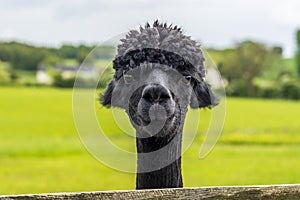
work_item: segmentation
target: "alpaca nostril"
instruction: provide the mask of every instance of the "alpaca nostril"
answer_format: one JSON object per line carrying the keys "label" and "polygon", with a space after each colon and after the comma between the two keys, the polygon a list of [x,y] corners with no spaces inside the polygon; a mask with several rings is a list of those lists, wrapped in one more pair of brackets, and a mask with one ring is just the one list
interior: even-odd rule
{"label": "alpaca nostril", "polygon": [[171,96],[167,89],[164,87],[159,85],[155,85],[153,86],[149,86],[144,89],[142,96],[142,98],[150,102],[162,102],[167,100],[171,98]]}
{"label": "alpaca nostril", "polygon": [[143,94],[142,98],[143,98],[149,101],[153,101],[151,100],[155,97],[151,96],[153,95],[148,92],[144,94]]}

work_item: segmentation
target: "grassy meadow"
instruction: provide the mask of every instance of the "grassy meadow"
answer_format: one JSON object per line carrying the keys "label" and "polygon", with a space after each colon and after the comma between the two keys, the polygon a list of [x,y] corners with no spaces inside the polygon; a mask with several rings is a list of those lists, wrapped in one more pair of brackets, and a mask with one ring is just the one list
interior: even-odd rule
{"label": "grassy meadow", "polygon": [[[1,87],[0,92],[0,194],[41,193],[71,191],[111,190],[128,189],[134,189],[135,175],[118,171],[110,168],[97,161],[93,156],[89,154],[82,144],[77,133],[73,120],[72,105],[72,89],[36,88],[19,88]],[[211,110],[201,110],[201,120],[198,133],[193,143],[183,156],[183,174],[185,187],[224,185],[284,184],[300,183],[300,125],[299,120],[300,102],[292,101],[232,98],[227,98],[227,107],[226,118],[222,134],[217,144],[211,153],[203,159],[198,158],[200,147],[204,138],[205,128],[209,122]],[[128,140],[119,134],[119,130],[112,121],[111,110],[103,108],[96,103],[96,114],[100,120],[106,120],[104,130],[108,132],[120,146],[128,144],[134,146],[134,142]]]}

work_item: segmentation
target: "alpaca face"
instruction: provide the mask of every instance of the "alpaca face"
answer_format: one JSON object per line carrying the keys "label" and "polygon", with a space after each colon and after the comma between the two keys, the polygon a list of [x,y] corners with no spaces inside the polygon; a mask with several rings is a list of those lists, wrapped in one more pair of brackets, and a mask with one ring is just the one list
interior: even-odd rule
{"label": "alpaca face", "polygon": [[115,70],[114,78],[109,84],[107,89],[101,99],[101,103],[105,106],[119,107],[125,109],[128,114],[133,125],[137,129],[141,129],[145,132],[151,135],[169,132],[176,127],[176,124],[182,124],[189,104],[193,108],[211,107],[215,105],[215,101],[209,85],[203,79],[205,75],[204,62],[204,58],[201,50],[195,41],[191,40],[190,37],[183,35],[181,31],[177,26],[173,27],[165,24],[161,24],[156,21],[152,27],[148,24],[144,27],[140,27],[140,31],[134,30],[130,31],[118,46],[118,53],[113,61],[113,67]]}
{"label": "alpaca face", "polygon": [[[130,86],[126,92],[129,96],[128,107],[126,110],[134,127],[144,131],[138,132],[145,134],[138,137],[160,136],[164,136],[164,135],[172,132],[171,130],[179,124],[181,116],[184,116],[188,106],[191,92],[191,87],[189,87],[188,80],[176,71],[167,66],[155,65],[144,65],[136,69],[130,71],[123,76],[127,77],[131,77],[132,79]],[[116,88],[121,87],[120,90],[124,89],[121,82]]]}
{"label": "alpaca face", "polygon": [[209,86],[204,82],[197,82],[196,75],[193,70],[176,70],[169,66],[160,64],[148,63],[144,63],[136,67],[123,70],[122,75],[119,79],[115,78],[109,85],[105,93],[102,97],[102,105],[124,108],[128,114],[132,124],[137,129],[144,131],[139,132],[145,134],[138,137],[161,136],[170,133],[182,122],[189,104],[194,108],[203,107],[211,105],[213,100]]}

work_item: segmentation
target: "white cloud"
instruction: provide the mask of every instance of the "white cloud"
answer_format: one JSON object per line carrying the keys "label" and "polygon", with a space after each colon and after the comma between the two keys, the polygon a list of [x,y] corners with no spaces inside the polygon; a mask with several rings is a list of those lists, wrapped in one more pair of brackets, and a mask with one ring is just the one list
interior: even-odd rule
{"label": "white cloud", "polygon": [[216,0],[167,0],[163,1],[155,0],[129,0],[125,1],[121,0],[91,0],[87,1],[83,0],[69,0],[61,1],[57,0],[47,1],[30,0],[24,1],[11,0],[11,1],[0,1],[0,33],[6,33],[23,40],[41,44],[57,45],[63,42],[97,42],[104,41],[114,36],[143,24],[147,21],[152,21],[157,19],[182,25],[187,34],[192,35],[194,39],[200,39],[205,46],[210,46],[223,47],[247,38],[260,40],[272,44],[277,44],[281,45],[286,49],[285,53],[289,56],[293,54],[294,34],[295,30],[300,24],[300,1],[294,0],[277,1],[275,0],[266,0],[262,1],[256,0],[249,1],[231,0],[226,0],[222,1]]}
{"label": "white cloud", "polygon": [[0,39],[3,40],[13,40],[18,38],[19,37],[16,31],[8,29],[6,29],[0,32]]}
{"label": "white cloud", "polygon": [[284,3],[278,3],[280,2],[275,3],[272,7],[272,12],[270,13],[270,17],[275,21],[277,21],[283,24],[286,24],[292,26],[300,26],[300,1],[296,1],[286,0],[288,1],[284,1]]}

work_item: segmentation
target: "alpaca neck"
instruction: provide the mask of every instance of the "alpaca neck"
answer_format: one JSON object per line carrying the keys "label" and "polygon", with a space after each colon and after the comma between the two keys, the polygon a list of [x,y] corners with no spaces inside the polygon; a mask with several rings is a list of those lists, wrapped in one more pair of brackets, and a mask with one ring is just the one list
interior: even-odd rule
{"label": "alpaca neck", "polygon": [[[164,137],[157,137],[153,136],[148,138],[139,138],[137,137],[136,141],[138,154],[138,158],[136,184],[136,188],[139,189],[164,188],[176,188],[183,187],[182,179],[181,166],[182,126],[180,124],[179,127],[174,127],[174,130],[171,130],[169,134],[164,134]],[[142,134],[142,133],[137,132],[137,135]]]}

